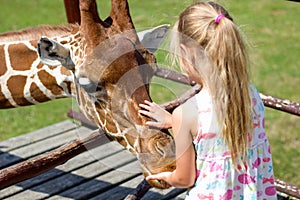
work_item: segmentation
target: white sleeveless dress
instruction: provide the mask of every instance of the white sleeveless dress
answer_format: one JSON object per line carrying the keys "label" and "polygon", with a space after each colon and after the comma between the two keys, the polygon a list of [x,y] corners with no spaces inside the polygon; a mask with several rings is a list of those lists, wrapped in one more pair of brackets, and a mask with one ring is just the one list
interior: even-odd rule
{"label": "white sleeveless dress", "polygon": [[[272,164],[272,158],[270,150],[270,146],[264,128],[264,117],[265,113],[263,103],[255,87],[250,85],[254,108],[257,115],[253,115],[254,123],[254,133],[248,152],[248,163],[244,163],[245,170],[239,171],[234,169],[231,159],[229,151],[227,146],[221,138],[211,97],[207,90],[203,90],[191,100],[196,101],[199,117],[198,134],[194,141],[195,150],[197,155],[196,163],[197,173],[197,179],[194,186],[186,193],[186,199],[190,200],[205,199],[223,200],[236,199],[240,200],[247,199],[251,200],[260,199],[262,200],[277,199],[276,190],[274,183],[274,178]],[[240,165],[237,167],[241,169]]]}

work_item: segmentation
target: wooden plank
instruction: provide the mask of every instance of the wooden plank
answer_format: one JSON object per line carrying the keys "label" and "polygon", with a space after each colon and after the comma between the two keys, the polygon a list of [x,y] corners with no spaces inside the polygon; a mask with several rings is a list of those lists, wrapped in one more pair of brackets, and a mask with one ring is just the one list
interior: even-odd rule
{"label": "wooden plank", "polygon": [[[67,139],[72,141],[72,138],[79,137],[84,137],[84,135],[88,135],[92,130],[86,131],[89,129],[84,128],[78,129],[78,125],[74,124],[69,119],[60,123],[55,124],[27,134],[2,142],[1,141],[1,146],[6,146],[7,151],[13,149],[12,153],[17,150],[24,149],[19,153],[23,156],[22,152],[33,153],[29,151],[26,147],[40,142],[56,136],[62,135],[66,132],[75,130],[76,134],[72,135],[72,137]],[[51,178],[55,175],[62,173],[62,170],[53,170],[48,173],[45,173],[35,179],[31,179],[10,187],[1,190],[0,199],[6,196],[13,194],[13,193],[24,189],[30,187],[30,185],[38,184],[42,180]],[[17,160],[23,160],[20,155],[14,155],[9,152],[5,152],[0,155],[0,160],[1,160],[0,164],[10,165]],[[50,143],[45,145],[45,147],[50,149],[54,146]],[[84,132],[82,133],[78,132],[81,130]],[[6,161],[3,160],[8,160]]]}
{"label": "wooden plank", "polygon": [[8,152],[27,145],[38,142],[47,138],[52,137],[58,134],[63,134],[63,133],[77,128],[79,126],[69,121],[71,120],[67,120],[62,122],[46,127],[29,133],[16,137],[0,142],[0,152]]}
{"label": "wooden plank", "polygon": [[43,183],[24,191],[13,196],[6,199],[23,199],[25,200],[46,198],[78,185],[91,179],[102,174],[106,173],[131,161],[135,159],[133,156],[129,155],[127,151],[122,151],[113,155],[104,159],[92,164],[88,165],[76,170],[58,177],[49,181]]}
{"label": "wooden plank", "polygon": [[147,192],[143,198],[144,199],[171,199],[177,197],[178,195],[185,194],[186,189],[182,189],[174,188],[173,187],[171,188],[162,190],[160,189],[152,188]]}
{"label": "wooden plank", "polygon": [[92,198],[89,199],[92,200],[98,200],[102,199],[109,200],[119,200],[124,199],[127,195],[133,191],[138,184],[142,181],[144,177],[141,175],[140,175],[124,183],[123,183],[112,189],[102,193]]}
{"label": "wooden plank", "polygon": [[131,171],[135,168],[140,166],[139,165],[137,161],[135,161],[128,164],[124,165],[117,169],[104,174],[93,179],[78,186],[72,188],[52,197],[48,199],[50,200],[71,199],[88,199],[95,195],[103,192],[115,187],[125,181],[129,179],[131,179],[141,174],[141,170],[137,170]]}
{"label": "wooden plank", "polygon": [[41,140],[30,145],[24,146],[5,153],[0,155],[0,168],[3,168],[26,159],[30,158],[48,151],[58,147],[68,142],[77,138],[78,136],[77,134],[80,132],[89,134],[91,130],[84,127],[78,127],[62,134],[54,135],[56,136],[48,138],[45,140]]}
{"label": "wooden plank", "polygon": [[14,194],[15,193],[23,191],[31,188],[37,185],[39,185],[50,180],[58,177],[77,169],[89,164],[105,158],[123,149],[124,148],[119,145],[117,145],[112,142],[103,145],[79,155],[70,160],[66,163],[48,172],[22,182],[4,189],[2,190],[1,191],[0,195],[0,199]]}
{"label": "wooden plank", "polygon": [[[140,175],[121,184],[92,198],[89,199],[94,200],[104,199],[108,200],[114,200],[123,199],[134,190],[139,183],[144,179],[144,175]],[[164,190],[163,190],[152,188],[146,194],[142,199],[146,200],[149,199],[149,200],[156,199],[169,199],[173,198],[177,195],[182,193],[184,191],[181,189],[176,189],[172,188]]]}
{"label": "wooden plank", "polygon": [[171,199],[172,200],[184,200],[186,195],[184,194],[186,193],[183,193],[181,194],[176,197]]}

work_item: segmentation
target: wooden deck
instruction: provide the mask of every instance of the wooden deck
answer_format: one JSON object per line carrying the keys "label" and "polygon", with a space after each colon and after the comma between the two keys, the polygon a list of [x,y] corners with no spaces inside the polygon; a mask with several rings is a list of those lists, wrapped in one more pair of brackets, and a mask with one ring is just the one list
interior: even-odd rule
{"label": "wooden deck", "polygon": [[[103,144],[87,151],[69,160],[68,162],[40,175],[1,190],[0,191],[0,199],[21,200],[34,200],[41,199],[62,200],[71,199],[114,200],[123,199],[135,189],[144,178],[141,172],[138,162],[135,157],[117,143],[111,142],[107,139]],[[85,138],[93,132],[93,129],[75,124],[70,119],[62,122],[24,135],[0,142],[0,169],[4,168],[50,151],[59,147],[73,140]],[[152,187],[141,200],[151,200],[155,199],[160,200],[182,200],[185,196],[185,189],[175,189],[159,190]],[[299,196],[300,188],[283,183],[283,188],[287,188],[289,193],[294,195],[294,197]],[[280,193],[277,198],[281,200],[290,199],[296,199],[298,198],[287,197],[285,193]]]}
{"label": "wooden deck", "polygon": [[[4,189],[0,191],[0,199],[26,200],[45,199],[57,200],[72,199],[95,199],[93,200],[111,199],[115,200],[122,199],[132,192],[143,179],[137,160],[130,153],[124,150],[118,143],[108,141],[99,147],[87,151],[75,157],[64,164],[39,176],[19,183]],[[74,124],[72,121],[68,120],[15,138],[0,142],[0,168],[4,168],[11,165],[44,153],[54,149],[72,140],[84,138],[91,133],[92,129]],[[152,188],[142,199],[175,199],[177,200],[184,199],[185,194],[184,190],[178,189],[159,190]]]}

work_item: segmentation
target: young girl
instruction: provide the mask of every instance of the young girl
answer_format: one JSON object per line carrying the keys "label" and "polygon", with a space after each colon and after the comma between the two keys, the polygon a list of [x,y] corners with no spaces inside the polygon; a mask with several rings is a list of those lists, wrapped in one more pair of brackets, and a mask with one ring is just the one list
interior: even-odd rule
{"label": "young girl", "polygon": [[204,87],[199,93],[182,105],[175,109],[171,115],[156,104],[146,101],[141,106],[140,113],[148,116],[154,120],[147,122],[148,125],[160,128],[172,128],[176,146],[176,170],[172,172],[165,172],[148,176],[147,180],[159,180],[166,183],[166,188],[171,186],[189,188],[185,199],[276,199],[276,189],[274,185],[274,180],[270,147],[264,128],[264,107],[256,88],[249,83],[246,48],[238,29],[228,12],[218,4],[211,2],[197,2],[185,9],[181,14],[178,21],[175,25],[175,36],[172,40],[173,51],[177,56],[179,63],[190,78]]}

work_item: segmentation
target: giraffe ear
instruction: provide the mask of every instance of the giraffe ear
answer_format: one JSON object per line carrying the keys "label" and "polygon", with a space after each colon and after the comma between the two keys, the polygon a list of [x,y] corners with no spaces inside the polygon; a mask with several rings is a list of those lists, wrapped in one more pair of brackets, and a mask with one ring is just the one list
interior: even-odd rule
{"label": "giraffe ear", "polygon": [[69,49],[60,44],[59,43],[44,36],[38,41],[37,49],[40,59],[42,63],[51,66],[55,66],[62,65],[67,68],[71,70],[72,70],[76,67],[75,66],[71,58]]}
{"label": "giraffe ear", "polygon": [[141,42],[145,47],[148,50],[152,53],[154,53],[162,43],[166,37],[168,29],[169,29],[170,25],[169,24],[166,24],[162,25],[155,27],[152,29],[145,30],[137,33],[138,37]]}

